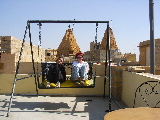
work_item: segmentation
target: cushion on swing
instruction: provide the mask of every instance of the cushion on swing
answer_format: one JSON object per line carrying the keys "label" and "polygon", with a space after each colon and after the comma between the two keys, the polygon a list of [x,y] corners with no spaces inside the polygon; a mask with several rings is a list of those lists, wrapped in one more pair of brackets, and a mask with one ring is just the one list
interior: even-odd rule
{"label": "cushion on swing", "polygon": [[[71,80],[67,80],[59,85],[61,86],[59,87],[75,87],[74,81],[73,83]],[[85,80],[84,82],[84,86],[89,86],[90,84],[89,80]],[[45,80],[44,79],[43,83],[46,87],[47,86],[47,82],[49,81]],[[50,83],[50,87],[56,87],[56,84],[52,83]]]}
{"label": "cushion on swing", "polygon": [[72,80],[67,80],[59,85],[61,86],[59,87],[74,87],[74,82],[70,81]]}
{"label": "cushion on swing", "polygon": [[[60,87],[75,87],[74,81],[73,83],[71,80],[66,80],[65,82],[61,83]],[[89,86],[90,84],[89,80],[85,80],[84,82],[84,86]]]}
{"label": "cushion on swing", "polygon": [[52,87],[56,87],[56,84],[52,83],[50,83],[51,88]]}
{"label": "cushion on swing", "polygon": [[[45,80],[44,79],[43,83],[46,87],[47,86],[47,82],[49,81]],[[57,86],[53,83],[50,83],[50,87],[55,87]]]}
{"label": "cushion on swing", "polygon": [[89,86],[90,84],[89,80],[85,80],[84,84],[86,85],[84,86]]}

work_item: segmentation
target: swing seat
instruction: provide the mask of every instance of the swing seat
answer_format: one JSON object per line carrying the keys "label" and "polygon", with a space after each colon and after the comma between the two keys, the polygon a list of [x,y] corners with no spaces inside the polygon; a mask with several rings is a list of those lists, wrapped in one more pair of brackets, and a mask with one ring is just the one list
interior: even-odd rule
{"label": "swing seat", "polygon": [[[61,88],[68,88],[77,87],[75,84],[75,83],[70,80],[66,80],[66,81],[60,84],[60,87]],[[49,84],[49,87],[47,83],[49,81],[45,80],[43,82],[39,87],[40,89],[43,88],[41,89],[46,88],[59,88],[59,87],[56,87],[56,84],[52,83]],[[92,80],[85,80],[84,82],[84,86],[80,86],[81,87],[89,87],[87,86],[93,87],[93,86],[90,81]],[[79,86],[78,86],[78,87],[79,87]]]}

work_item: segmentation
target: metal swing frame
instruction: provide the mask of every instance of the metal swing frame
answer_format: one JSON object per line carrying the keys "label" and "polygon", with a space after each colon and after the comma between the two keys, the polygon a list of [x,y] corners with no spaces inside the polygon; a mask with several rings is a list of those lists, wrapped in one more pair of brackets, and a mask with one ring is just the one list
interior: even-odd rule
{"label": "metal swing frame", "polygon": [[[109,21],[85,21],[69,20],[29,20],[28,19],[27,24],[23,40],[22,45],[20,52],[19,59],[17,65],[16,71],[13,84],[12,91],[10,99],[9,107],[8,108],[8,112],[6,117],[9,117],[10,110],[11,108],[12,100],[14,93],[15,86],[17,81],[20,80],[31,77],[33,77],[34,75],[36,87],[37,96],[38,94],[38,89],[37,82],[39,78],[39,76],[43,73],[38,74],[38,73],[36,74],[34,62],[32,45],[31,34],[30,24],[33,23],[38,23],[39,27],[40,30],[42,29],[41,28],[42,23],[97,23],[95,24],[102,23],[107,23],[107,33],[106,50],[106,56],[105,69],[104,86],[104,92],[103,97],[105,97],[106,82],[108,79],[109,83],[109,110],[105,110],[108,112],[109,112],[113,111],[111,109],[111,76],[110,59],[110,32]],[[17,79],[17,76],[20,65],[20,62],[22,54],[25,41],[27,32],[28,29],[29,33],[29,37],[31,50],[32,59],[33,69],[34,74],[31,75],[26,77],[20,78]],[[108,66],[109,68],[109,74],[108,78],[106,75],[107,69]],[[41,44],[41,36],[39,36],[39,40]],[[39,35],[41,35],[41,32],[42,31],[39,31]],[[38,54],[39,56],[39,51]],[[39,49],[39,46],[38,47]]]}

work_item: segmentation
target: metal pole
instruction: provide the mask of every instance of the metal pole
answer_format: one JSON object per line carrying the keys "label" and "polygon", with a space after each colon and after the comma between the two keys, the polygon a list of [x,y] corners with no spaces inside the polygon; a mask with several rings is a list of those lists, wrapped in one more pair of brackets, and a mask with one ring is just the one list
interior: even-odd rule
{"label": "metal pole", "polygon": [[28,20],[29,23],[107,23],[110,21],[84,21],[70,20]]}
{"label": "metal pole", "polygon": [[154,75],[155,73],[155,48],[154,33],[154,11],[153,7],[154,5],[154,1],[153,0],[149,0],[149,11],[150,25],[150,73]]}
{"label": "metal pole", "polygon": [[[108,60],[108,73],[109,87],[108,85],[109,89],[109,109],[104,112],[111,112],[112,111],[111,104],[112,95],[111,94],[111,70],[110,63],[111,65],[110,58],[110,31],[109,22],[107,25],[107,43],[106,48],[107,46],[106,50],[107,48],[107,53],[105,54],[109,57],[107,57],[108,59],[106,59],[106,63],[107,61]],[[106,74],[105,73],[105,75],[106,75]]]}
{"label": "metal pole", "polygon": [[[29,33],[30,45],[31,51],[32,61],[34,76],[35,74],[36,73],[35,70],[34,58],[33,53],[33,46],[31,38],[31,33],[30,24],[28,20],[27,24],[28,24]],[[35,78],[35,82],[37,95],[38,97],[38,92],[37,83],[36,76],[33,77]]]}
{"label": "metal pole", "polygon": [[109,36],[108,40],[109,38],[108,43],[108,55],[109,67],[108,65],[109,69],[108,68],[109,72],[108,75],[109,73],[109,112],[113,111],[111,109],[111,98],[112,100],[111,96],[111,92],[112,94],[111,89],[111,69],[110,64],[111,66],[110,55],[110,29],[108,24],[108,28],[107,26],[108,30],[108,34]]}

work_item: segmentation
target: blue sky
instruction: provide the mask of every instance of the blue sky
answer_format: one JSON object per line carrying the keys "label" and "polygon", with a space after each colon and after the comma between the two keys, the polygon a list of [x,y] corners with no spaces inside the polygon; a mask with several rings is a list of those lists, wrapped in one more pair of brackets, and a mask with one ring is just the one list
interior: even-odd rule
{"label": "blue sky", "polygon": [[[0,32],[0,36],[12,36],[18,39],[23,39],[25,28],[27,24],[27,20],[74,20],[72,19],[81,20],[85,20],[96,21],[94,20],[103,21],[110,21],[110,26],[113,30],[115,39],[119,49],[123,53],[136,53],[138,59],[139,51],[138,46],[140,42],[145,41],[150,39],[149,24],[149,0],[0,0],[1,9],[0,16],[1,16],[0,21],[0,25],[1,27]],[[68,24],[42,24],[42,48],[52,48],[57,49],[65,33],[68,28]],[[95,33],[96,25],[92,23],[88,24],[77,24],[72,25],[74,29],[74,36],[79,46],[83,52],[90,50],[90,42],[95,41]],[[154,38],[160,38],[160,13],[159,15],[160,9],[160,0],[154,0],[154,25],[155,31]],[[31,24],[31,31],[33,44],[38,45],[38,26],[35,24]],[[106,28],[106,24],[99,24],[98,31],[98,42],[101,42],[103,36]],[[27,42],[29,41],[27,36],[26,41]]]}

